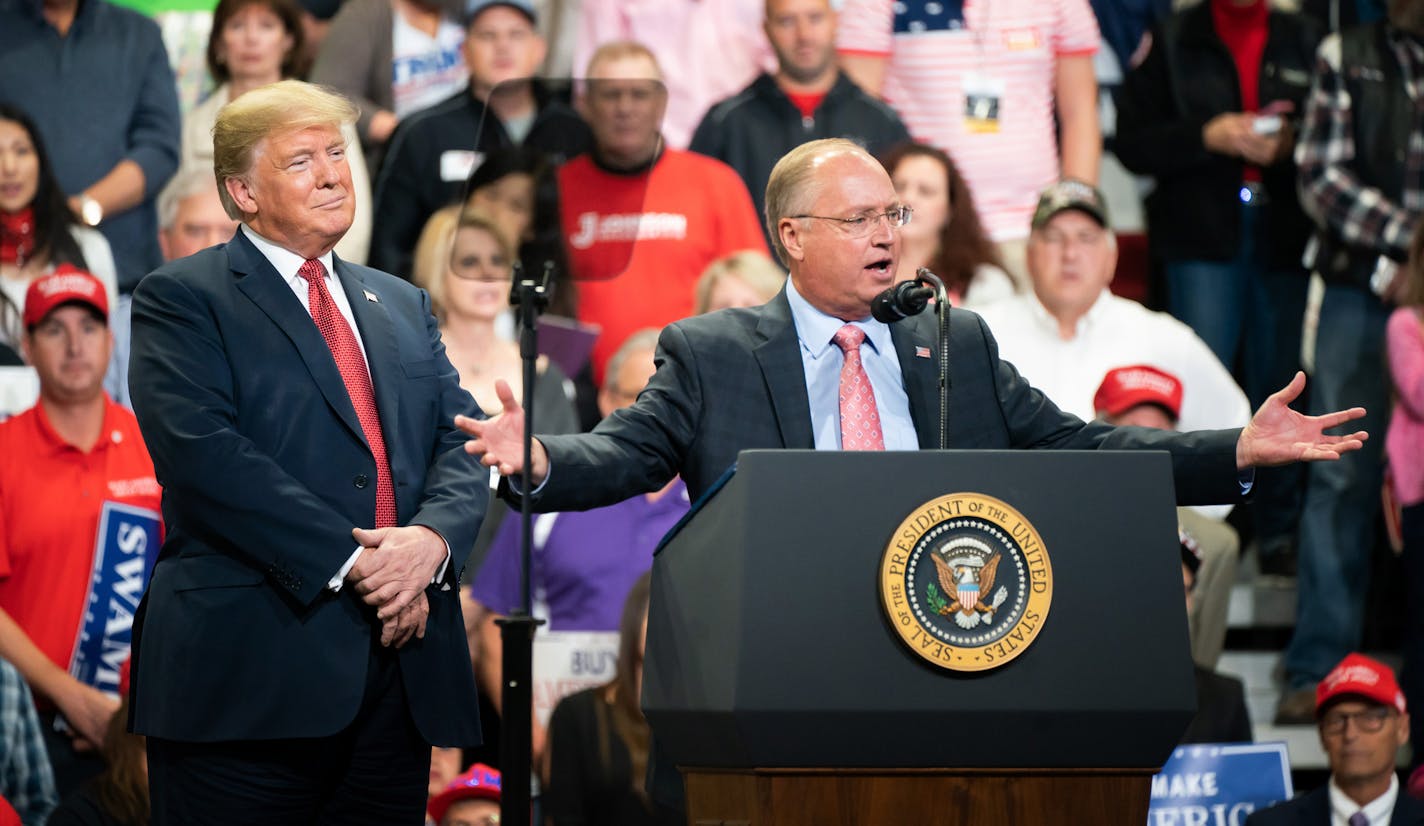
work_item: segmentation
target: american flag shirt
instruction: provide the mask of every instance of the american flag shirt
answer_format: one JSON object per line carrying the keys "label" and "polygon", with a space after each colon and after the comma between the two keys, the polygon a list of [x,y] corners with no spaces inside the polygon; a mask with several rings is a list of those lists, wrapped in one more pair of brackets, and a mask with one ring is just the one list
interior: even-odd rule
{"label": "american flag shirt", "polygon": [[[1025,238],[1040,190],[1059,179],[1059,161],[1054,113],[1057,60],[1063,57],[1093,55],[1099,46],[1099,30],[1088,0],[844,0],[839,17],[838,49],[842,52],[888,58],[882,95],[900,114],[913,138],[948,151],[967,181],[988,234],[997,241]],[[976,78],[1002,84],[1002,97],[997,102],[997,131],[976,130],[966,120],[966,99]]]}

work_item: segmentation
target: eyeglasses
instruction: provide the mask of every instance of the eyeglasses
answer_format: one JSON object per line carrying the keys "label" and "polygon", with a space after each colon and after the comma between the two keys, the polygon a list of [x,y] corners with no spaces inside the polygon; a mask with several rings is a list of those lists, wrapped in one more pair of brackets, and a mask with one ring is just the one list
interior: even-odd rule
{"label": "eyeglasses", "polygon": [[871,213],[845,218],[804,214],[788,216],[795,219],[817,219],[838,222],[846,233],[852,237],[864,237],[876,231],[882,218],[893,229],[898,229],[910,223],[913,213],[912,207],[902,205],[891,209],[883,213]]}
{"label": "eyeglasses", "polygon": [[1332,711],[1322,717],[1319,725],[1323,734],[1338,735],[1344,732],[1349,721],[1353,720],[1358,731],[1365,733],[1375,733],[1380,731],[1388,719],[1394,714],[1394,710],[1385,706],[1379,706],[1356,712]]}

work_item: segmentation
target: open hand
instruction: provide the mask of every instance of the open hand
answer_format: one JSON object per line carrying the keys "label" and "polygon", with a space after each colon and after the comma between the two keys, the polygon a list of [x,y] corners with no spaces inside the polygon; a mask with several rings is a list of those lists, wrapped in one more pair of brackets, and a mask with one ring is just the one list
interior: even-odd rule
{"label": "open hand", "polygon": [[[502,476],[515,476],[523,471],[524,410],[516,400],[507,381],[497,380],[496,391],[502,405],[502,413],[496,417],[482,420],[458,415],[453,422],[457,428],[473,438],[465,444],[466,453],[480,456],[482,465],[496,468]],[[547,475],[547,455],[537,439],[532,444],[530,476],[535,485],[541,483]]]}
{"label": "open hand", "polygon": [[1316,416],[1307,416],[1290,408],[1289,404],[1297,398],[1305,387],[1305,374],[1299,371],[1288,385],[1268,398],[1242,432],[1237,444],[1237,469],[1279,465],[1300,461],[1336,460],[1344,453],[1360,449],[1369,435],[1363,430],[1341,436],[1329,435],[1323,432],[1364,416],[1366,411],[1359,407]]}

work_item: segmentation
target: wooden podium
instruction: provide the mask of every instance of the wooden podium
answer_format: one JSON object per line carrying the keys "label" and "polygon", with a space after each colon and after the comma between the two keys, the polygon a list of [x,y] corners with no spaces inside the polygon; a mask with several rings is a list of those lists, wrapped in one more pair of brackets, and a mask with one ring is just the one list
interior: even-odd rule
{"label": "wooden podium", "polygon": [[984,824],[1147,824],[1151,770],[1100,770],[765,769],[755,770],[688,770],[684,775],[690,824],[697,826],[772,826],[965,823]]}
{"label": "wooden podium", "polygon": [[[669,765],[682,772],[689,825],[920,824],[1145,824],[1152,777],[1168,757],[1195,711],[1169,458],[1159,453],[972,451],[881,453],[750,451],[741,454],[736,473],[669,536],[655,558],[644,672],[643,706],[657,742],[653,794],[667,797]],[[954,493],[975,493],[1007,502],[1035,527],[1052,566],[1052,605],[1035,640],[1014,659],[992,670],[960,673],[935,666],[902,643],[882,608],[878,576],[882,554],[905,517],[927,502]]]}

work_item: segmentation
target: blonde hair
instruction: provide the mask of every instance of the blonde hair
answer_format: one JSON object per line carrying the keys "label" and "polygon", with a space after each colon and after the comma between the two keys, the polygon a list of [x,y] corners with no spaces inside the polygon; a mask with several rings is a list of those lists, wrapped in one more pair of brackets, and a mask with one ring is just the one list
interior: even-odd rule
{"label": "blonde hair", "polygon": [[736,278],[752,288],[765,301],[769,301],[783,288],[787,275],[772,259],[763,252],[748,250],[723,257],[712,262],[703,272],[696,285],[694,316],[709,312],[712,294],[718,284],[725,278]]}
{"label": "blonde hair", "polygon": [[770,173],[765,194],[765,222],[778,260],[785,266],[790,267],[790,258],[779,236],[778,225],[783,218],[803,213],[814,199],[819,189],[811,184],[817,163],[821,158],[838,154],[856,153],[875,163],[874,159],[858,144],[842,137],[810,141],[794,148],[780,159]]}
{"label": "blonde hair", "polygon": [[473,229],[488,232],[512,261],[515,257],[514,248],[494,222],[483,213],[456,204],[439,209],[430,216],[423,228],[415,248],[411,275],[414,283],[430,294],[433,314],[443,320],[445,308],[445,287],[451,266],[455,239],[459,229]]}
{"label": "blonde hair", "polygon": [[593,78],[595,66],[604,62],[624,59],[639,58],[645,58],[650,62],[656,74],[658,80],[664,80],[664,75],[656,57],[648,47],[640,43],[629,40],[620,40],[606,43],[598,47],[589,59],[586,70],[586,77]]}
{"label": "blonde hair", "polygon": [[359,110],[345,98],[330,88],[295,80],[284,80],[253,90],[230,102],[219,111],[213,130],[214,152],[214,173],[224,209],[232,219],[241,220],[244,214],[227,191],[226,182],[229,178],[245,179],[264,141],[275,135],[299,132],[309,128],[327,126],[340,128],[355,122]]}

